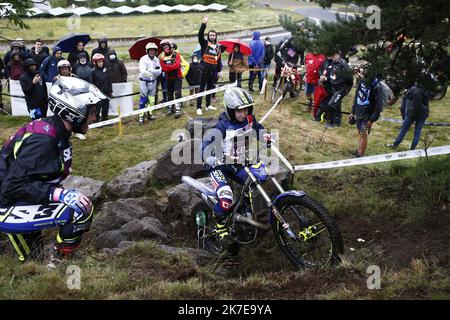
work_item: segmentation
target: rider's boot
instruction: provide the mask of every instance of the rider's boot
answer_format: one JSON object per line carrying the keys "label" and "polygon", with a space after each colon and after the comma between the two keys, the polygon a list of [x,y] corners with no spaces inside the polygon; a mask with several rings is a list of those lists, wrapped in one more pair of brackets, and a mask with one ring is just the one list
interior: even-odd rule
{"label": "rider's boot", "polygon": [[228,246],[232,244],[234,240],[230,233],[229,228],[227,224],[227,219],[221,219],[217,217],[216,216],[215,228],[216,234],[216,238],[220,245],[224,246]]}

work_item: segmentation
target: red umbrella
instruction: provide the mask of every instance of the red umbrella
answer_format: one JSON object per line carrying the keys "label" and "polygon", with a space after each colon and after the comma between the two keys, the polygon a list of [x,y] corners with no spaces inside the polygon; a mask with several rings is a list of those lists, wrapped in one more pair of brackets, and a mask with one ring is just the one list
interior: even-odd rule
{"label": "red umbrella", "polygon": [[150,37],[148,38],[140,39],[133,44],[131,48],[128,49],[130,56],[130,58],[134,60],[138,60],[143,56],[147,54],[145,48],[146,44],[152,42],[154,43],[159,47],[157,55],[159,55],[162,51],[160,47],[159,46],[161,39]]}
{"label": "red umbrella", "polygon": [[225,40],[219,41],[219,44],[227,48],[226,49],[225,51],[229,53],[233,53],[234,51],[234,47],[236,44],[240,45],[240,52],[244,55],[250,55],[252,54],[252,50],[249,46],[249,45],[237,39],[227,39]]}

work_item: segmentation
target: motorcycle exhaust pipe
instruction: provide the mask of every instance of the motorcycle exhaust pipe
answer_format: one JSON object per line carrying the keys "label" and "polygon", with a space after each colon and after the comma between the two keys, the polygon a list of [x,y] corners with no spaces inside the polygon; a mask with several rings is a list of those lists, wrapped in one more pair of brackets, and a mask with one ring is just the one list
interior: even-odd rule
{"label": "motorcycle exhaust pipe", "polygon": [[271,227],[271,225],[270,224],[266,224],[260,223],[252,219],[250,219],[246,217],[239,214],[236,214],[235,217],[235,221],[244,223],[249,224],[259,229],[265,230],[269,230]]}

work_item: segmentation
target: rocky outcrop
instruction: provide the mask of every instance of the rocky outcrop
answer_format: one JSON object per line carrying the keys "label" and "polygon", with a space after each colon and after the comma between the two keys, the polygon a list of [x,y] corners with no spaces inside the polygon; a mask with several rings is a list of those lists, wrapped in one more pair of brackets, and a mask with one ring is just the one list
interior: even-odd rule
{"label": "rocky outcrop", "polygon": [[106,183],[105,182],[86,177],[69,175],[63,182],[63,187],[66,189],[75,189],[83,194],[89,198],[94,204],[98,202],[102,197],[102,193]]}
{"label": "rocky outcrop", "polygon": [[154,160],[150,161],[144,161],[133,167],[125,169],[122,173],[107,184],[107,191],[112,195],[119,198],[137,198],[143,195],[145,191],[147,184],[151,181],[157,162]]}

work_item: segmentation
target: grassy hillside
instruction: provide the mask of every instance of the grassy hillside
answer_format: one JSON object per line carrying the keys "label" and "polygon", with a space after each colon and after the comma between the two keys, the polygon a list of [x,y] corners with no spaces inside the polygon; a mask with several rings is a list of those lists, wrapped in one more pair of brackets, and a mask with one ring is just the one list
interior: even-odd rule
{"label": "grassy hillside", "polygon": [[[57,39],[72,32],[90,33],[91,38],[96,39],[102,36],[115,38],[120,37],[137,37],[160,36],[187,34],[196,34],[205,13],[169,13],[165,14],[142,14],[138,15],[91,17],[81,17],[79,28],[71,29],[74,23],[67,18],[40,18],[24,19],[24,22],[31,28],[19,31],[6,29],[2,31],[2,36],[7,38],[14,39],[18,37],[32,41],[37,38],[48,39]],[[301,19],[302,15],[280,9],[254,8],[247,5],[238,8],[231,12],[214,12],[208,13],[210,20],[207,27],[222,32],[274,25],[279,25],[278,18],[280,13],[287,14],[295,19]]]}
{"label": "grassy hillside", "polygon": [[[49,271],[43,266],[34,262],[19,264],[11,252],[0,259],[0,298],[37,299],[123,299],[127,298],[160,299],[255,299],[450,299],[450,235],[450,156],[428,158],[340,169],[296,173],[293,186],[306,191],[323,203],[336,219],[341,229],[345,245],[345,254],[342,264],[336,268],[316,271],[295,271],[280,253],[270,232],[262,235],[260,242],[243,248],[238,275],[229,279],[218,278],[214,273],[214,262],[199,267],[188,254],[169,254],[157,247],[155,242],[142,242],[114,257],[96,252],[91,248],[89,235],[84,239],[83,258],[72,262],[82,269],[81,290],[69,290],[66,285],[67,277],[64,264],[55,271]],[[175,120],[160,111],[158,120],[140,127],[135,119],[126,120],[123,136],[117,136],[117,125],[89,131],[85,142],[74,139],[74,174],[109,181],[125,168],[146,160],[153,159],[169,146],[176,143],[170,140],[171,131],[184,127],[188,116]],[[266,127],[279,129],[281,137],[280,149],[293,165],[350,158],[357,145],[356,128],[343,121],[343,127],[325,130],[322,124],[310,122],[302,94],[300,99],[284,101],[265,123]],[[369,139],[368,155],[392,152],[382,144],[392,142],[399,130],[399,124],[379,121],[374,126]],[[425,127],[419,147],[427,140],[433,146],[450,144],[450,127]],[[450,95],[439,101],[431,101],[429,121],[450,121]],[[4,139],[28,118],[0,116],[0,139]],[[382,272],[381,290],[368,290],[366,284],[369,275],[366,271],[369,265],[378,265]],[[174,235],[171,245],[192,246],[194,238],[190,235]],[[257,95],[256,115],[260,119],[272,105]],[[400,118],[397,105],[385,109],[383,116]],[[408,150],[413,132],[409,132],[398,150]],[[195,107],[184,106],[185,114],[195,118]],[[343,110],[349,110],[352,97],[345,98]],[[219,110],[204,116],[218,116]]]}

